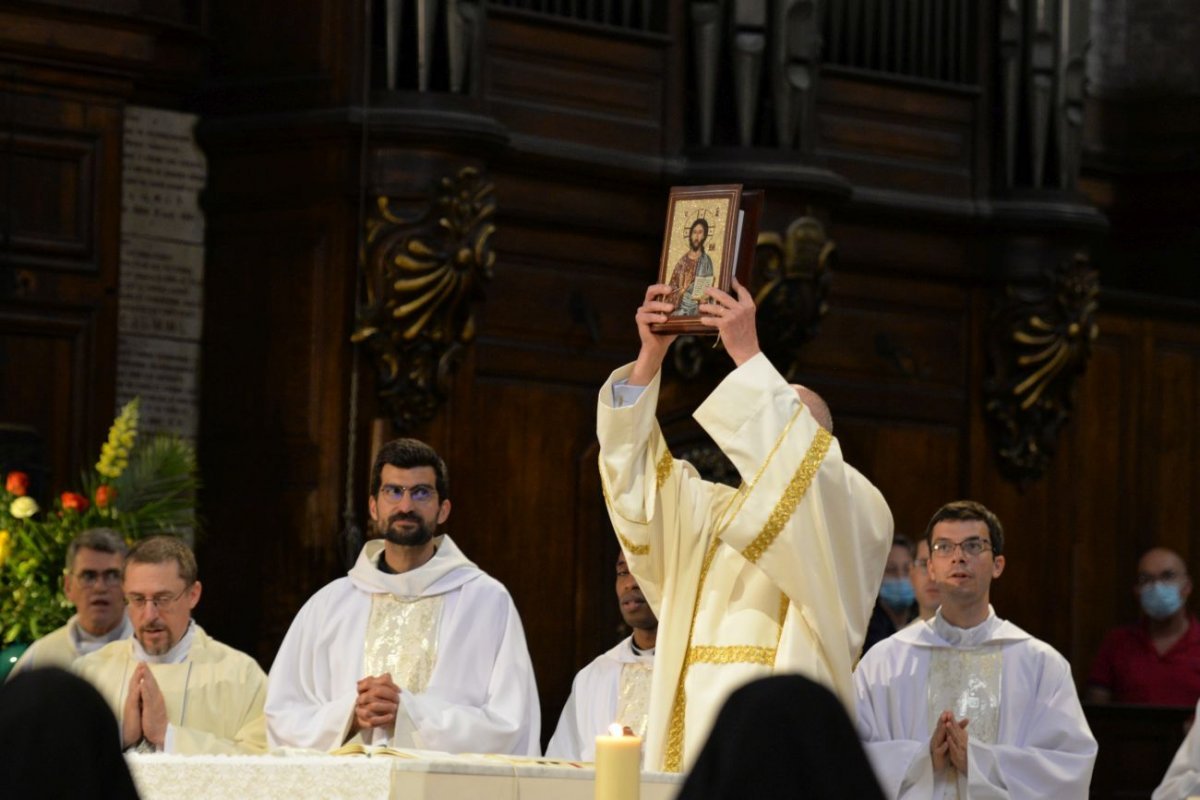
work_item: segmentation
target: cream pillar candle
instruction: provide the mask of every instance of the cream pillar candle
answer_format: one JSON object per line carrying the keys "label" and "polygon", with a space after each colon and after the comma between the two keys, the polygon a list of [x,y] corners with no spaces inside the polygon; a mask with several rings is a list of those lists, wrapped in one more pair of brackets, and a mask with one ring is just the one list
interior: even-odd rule
{"label": "cream pillar candle", "polygon": [[609,728],[610,735],[596,736],[595,773],[595,800],[640,800],[640,761],[642,741],[640,737],[622,735],[622,726],[615,724]]}

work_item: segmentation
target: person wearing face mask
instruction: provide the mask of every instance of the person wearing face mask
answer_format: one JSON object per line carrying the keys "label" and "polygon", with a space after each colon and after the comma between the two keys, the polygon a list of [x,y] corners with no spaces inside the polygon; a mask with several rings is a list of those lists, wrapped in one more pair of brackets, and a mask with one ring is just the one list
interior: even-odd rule
{"label": "person wearing face mask", "polygon": [[1156,547],[1146,552],[1139,561],[1134,590],[1143,614],[1138,623],[1110,631],[1103,642],[1091,670],[1085,696],[1088,701],[1175,706],[1194,706],[1200,698],[1200,634],[1200,624],[1185,606],[1192,588],[1185,562],[1178,554],[1168,548]]}
{"label": "person wearing face mask", "polygon": [[864,653],[878,642],[890,636],[917,618],[919,611],[913,584],[910,578],[913,561],[913,544],[907,537],[897,534],[893,538],[877,600],[869,624],[863,648]]}

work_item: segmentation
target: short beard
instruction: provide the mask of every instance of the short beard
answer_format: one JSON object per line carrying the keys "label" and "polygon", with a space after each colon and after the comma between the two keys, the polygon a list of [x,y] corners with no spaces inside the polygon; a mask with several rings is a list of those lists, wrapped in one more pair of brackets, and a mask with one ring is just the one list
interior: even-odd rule
{"label": "short beard", "polygon": [[[164,643],[159,647],[153,649],[147,645],[141,636],[137,637],[140,644],[148,655],[159,656],[163,655],[170,651],[176,644],[171,634],[169,629],[163,629],[166,636]],[[142,629],[137,633],[145,633]]]}
{"label": "short beard", "polygon": [[[431,541],[435,534],[436,525],[431,525],[414,513],[410,512],[397,512],[388,519],[383,532],[384,537],[387,541],[397,545],[409,547],[420,547]],[[416,527],[409,531],[399,531],[394,528],[395,523],[404,520],[416,522]]]}

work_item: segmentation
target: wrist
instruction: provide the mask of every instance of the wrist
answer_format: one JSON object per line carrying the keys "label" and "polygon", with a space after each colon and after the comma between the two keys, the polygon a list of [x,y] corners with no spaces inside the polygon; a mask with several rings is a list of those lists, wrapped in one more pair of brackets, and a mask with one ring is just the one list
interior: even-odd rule
{"label": "wrist", "polygon": [[647,386],[659,372],[666,352],[655,354],[648,353],[644,347],[638,357],[627,379],[627,385],[634,386]]}
{"label": "wrist", "polygon": [[726,348],[738,368],[761,352],[756,342],[750,348],[740,348],[736,351]]}

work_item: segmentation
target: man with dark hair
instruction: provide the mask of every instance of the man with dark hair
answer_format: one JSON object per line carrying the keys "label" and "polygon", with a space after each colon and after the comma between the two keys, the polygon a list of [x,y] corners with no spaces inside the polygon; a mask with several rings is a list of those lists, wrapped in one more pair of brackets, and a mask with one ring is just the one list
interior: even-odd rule
{"label": "man with dark hair", "polygon": [[1011,623],[997,617],[989,602],[991,584],[1005,569],[1003,529],[995,515],[976,501],[955,501],[936,511],[925,531],[931,551],[928,573],[940,590],[941,606],[930,621],[917,623],[884,640],[866,653],[854,673],[859,731],[888,798],[938,798],[953,796],[1087,798],[1097,749],[1078,700],[1069,664],[1058,652]]}
{"label": "man with dark hair", "polygon": [[671,316],[694,316],[699,313],[698,308],[700,302],[704,297],[704,290],[712,284],[714,271],[711,259],[704,249],[709,233],[709,225],[706,219],[698,218],[690,225],[688,243],[689,247],[674,266],[668,282],[672,290],[667,299],[676,305]]}
{"label": "man with dark hair", "polygon": [[78,657],[99,649],[108,643],[128,638],[134,632],[125,612],[121,586],[122,562],[127,550],[125,543],[117,532],[107,528],[93,528],[82,532],[68,545],[63,578],[63,590],[67,599],[76,609],[76,613],[61,627],[34,642],[24,653],[13,668],[9,677],[29,669],[51,666],[67,667]]}
{"label": "man with dark hair", "polygon": [[539,755],[540,714],[533,671],[519,615],[505,587],[468,561],[449,536],[436,534],[451,512],[446,465],[431,447],[414,439],[399,439],[382,446],[372,468],[368,509],[380,538],[369,539],[348,575],[325,586],[304,605],[290,627],[271,670],[266,709],[271,745],[334,750],[353,738],[362,744],[450,751]]}
{"label": "man with dark hair", "polygon": [[124,747],[183,754],[227,754],[264,752],[266,744],[263,708],[267,677],[252,657],[213,639],[191,618],[202,592],[195,557],[190,547],[177,536],[149,536],[136,544],[126,557],[123,586],[135,632],[132,639],[113,643],[75,662],[75,671],[94,684],[117,713]]}
{"label": "man with dark hair", "polygon": [[619,724],[641,737],[645,735],[658,622],[628,566],[624,554],[619,551],[616,564],[616,591],[623,620],[631,630],[631,635],[595,659],[575,676],[570,694],[546,753],[547,757],[570,760],[593,761],[595,756],[595,737],[608,731],[611,724]]}

